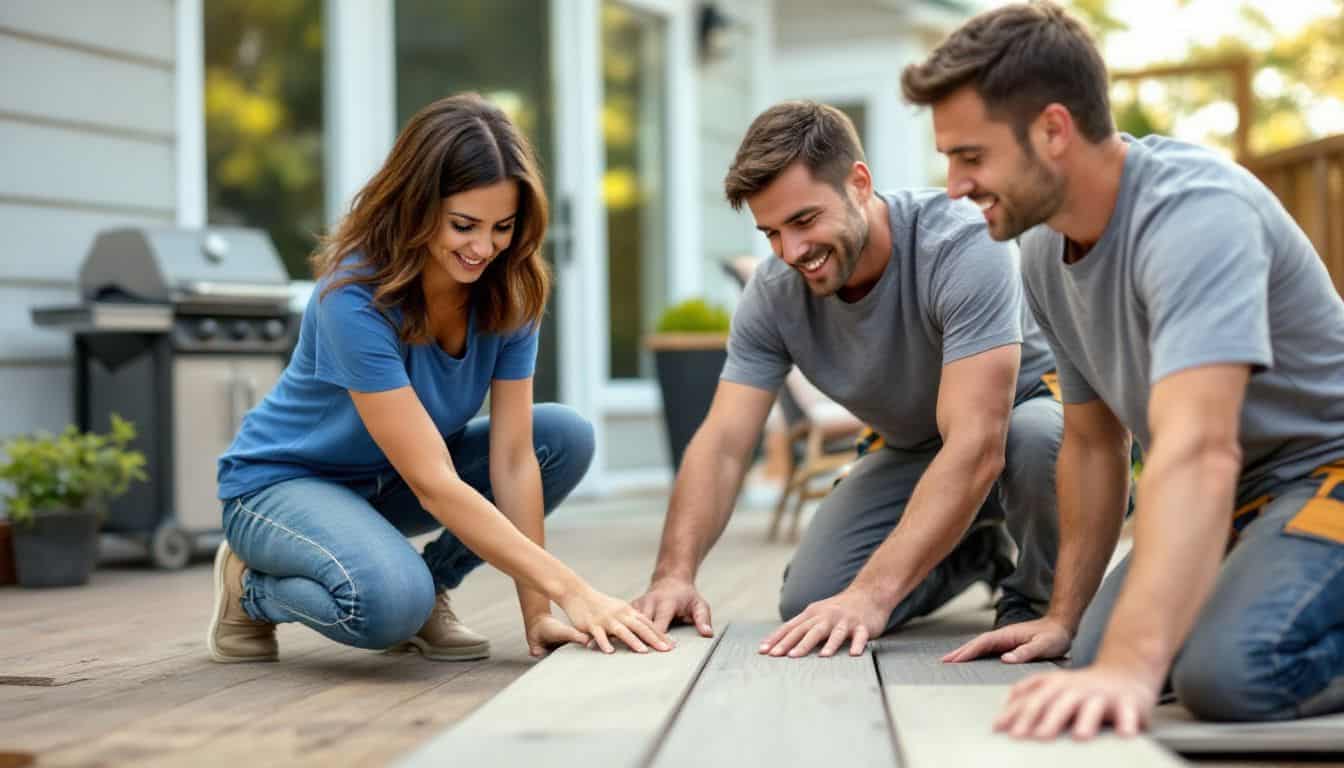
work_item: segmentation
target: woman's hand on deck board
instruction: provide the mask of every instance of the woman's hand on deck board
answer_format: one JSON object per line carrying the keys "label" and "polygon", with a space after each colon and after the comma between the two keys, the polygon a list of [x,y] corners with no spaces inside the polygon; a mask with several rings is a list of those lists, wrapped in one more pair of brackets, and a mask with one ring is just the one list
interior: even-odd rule
{"label": "woman's hand on deck board", "polygon": [[661,651],[670,651],[675,646],[665,632],[659,631],[650,620],[628,603],[602,593],[584,584],[579,590],[556,600],[578,631],[587,634],[598,649],[606,653],[614,652],[613,637],[636,652],[645,654],[651,648]]}

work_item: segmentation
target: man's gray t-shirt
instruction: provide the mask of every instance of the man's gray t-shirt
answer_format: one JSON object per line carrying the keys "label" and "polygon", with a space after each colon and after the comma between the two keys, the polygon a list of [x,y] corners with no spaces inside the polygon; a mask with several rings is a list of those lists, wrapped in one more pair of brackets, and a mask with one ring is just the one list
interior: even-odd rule
{"label": "man's gray t-shirt", "polygon": [[1253,366],[1239,426],[1244,465],[1237,498],[1244,504],[1278,483],[1303,477],[1317,467],[1344,456],[1344,307],[1319,256],[1273,194],[1248,172],[1208,150],[1164,137],[1124,138],[1129,144],[1116,206],[1100,239],[1080,262],[1064,263],[1064,236],[1042,225],[1023,236],[1021,248],[1026,297],[1055,353],[1064,402],[1078,403],[1100,398],[1145,447],[1150,443],[1148,404],[1153,385],[1170,374],[1202,365],[1244,363]]}
{"label": "man's gray t-shirt", "polygon": [[1022,397],[1041,385],[1041,376],[1054,368],[1049,349],[1025,306],[1013,247],[991,240],[979,209],[967,202],[950,200],[943,190],[921,189],[880,195],[888,209],[893,242],[892,256],[877,284],[859,301],[848,303],[835,296],[813,296],[799,273],[778,258],[765,259],[752,277],[735,312],[722,379],[776,392],[794,364],[819,390],[873,428],[894,448],[915,452],[936,450],[941,441],[936,422],[937,398],[943,365],[1004,345],[1021,344],[1023,353],[1016,396]]}

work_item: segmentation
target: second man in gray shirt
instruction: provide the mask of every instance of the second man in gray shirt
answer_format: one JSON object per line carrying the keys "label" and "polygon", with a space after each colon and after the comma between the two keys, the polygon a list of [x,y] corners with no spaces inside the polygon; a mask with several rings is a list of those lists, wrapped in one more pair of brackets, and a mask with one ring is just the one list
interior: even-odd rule
{"label": "second man in gray shirt", "polygon": [[[996,623],[1028,620],[1049,598],[1057,540],[1053,470],[1062,427],[1061,407],[1042,380],[1054,362],[1025,305],[1011,247],[992,241],[976,208],[933,190],[876,193],[852,124],[839,110],[809,102],[785,102],[761,114],[748,130],[724,185],[731,205],[746,204],[777,255],[756,269],[734,317],[725,368],[709,415],[692,440],[678,475],[650,590],[634,602],[661,627],[681,618],[709,634],[709,606],[694,588],[695,571],[728,521],[745,470],[776,392],[793,364],[825,394],[877,430],[886,446],[864,456],[822,504],[785,576],[780,608],[785,624],[762,642],[762,652],[799,657],[818,647],[827,656],[846,645],[857,654],[868,639],[934,609],[977,580],[1004,587]],[[1004,522],[1021,552],[1015,570]]]}

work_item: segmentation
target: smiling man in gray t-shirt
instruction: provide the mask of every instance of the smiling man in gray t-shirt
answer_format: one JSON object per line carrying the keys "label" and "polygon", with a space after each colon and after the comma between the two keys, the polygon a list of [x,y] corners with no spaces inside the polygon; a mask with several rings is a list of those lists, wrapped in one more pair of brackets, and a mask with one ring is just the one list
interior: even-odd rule
{"label": "smiling man in gray t-shirt", "polygon": [[[733,320],[727,360],[710,413],[691,442],[678,475],[650,592],[634,602],[664,629],[674,617],[693,621],[708,634],[708,606],[694,589],[694,572],[725,524],[770,405],[793,365],[821,391],[875,429],[887,445],[859,459],[848,476],[824,500],[787,571],[781,595],[782,626],[760,646],[772,655],[863,651],[865,640],[936,608],[977,579],[1004,586],[995,621],[1001,625],[1034,618],[1049,599],[1057,537],[1052,479],[1062,411],[1041,378],[1054,368],[1049,351],[1025,308],[1012,249],[989,238],[975,207],[932,190],[876,194],[851,122],[836,109],[808,102],[786,102],[760,115],[747,133],[725,184],[732,205],[747,204],[778,257],[763,262],[749,281]],[[1015,570],[1003,523],[1021,551]]]}
{"label": "smiling man in gray t-shirt", "polygon": [[[1054,598],[1045,618],[983,635],[949,656],[955,661],[1004,650],[1013,662],[1070,652],[1073,669],[1032,677],[1015,687],[996,726],[1020,737],[1049,738],[1066,729],[1090,738],[1104,721],[1131,735],[1148,718],[1168,678],[1181,701],[1199,717],[1223,720],[1277,720],[1344,710],[1344,306],[1313,246],[1269,190],[1244,169],[1201,147],[1158,137],[1139,140],[1116,133],[1110,113],[1105,65],[1083,26],[1051,2],[1003,6],[974,18],[902,77],[904,92],[913,103],[932,105],[937,145],[949,157],[948,195],[974,200],[997,240],[1020,236],[1025,294],[1057,358],[1066,424],[1058,470],[1061,537]],[[1127,490],[1127,432],[1144,447],[1132,554],[1097,588],[1116,543]]]}

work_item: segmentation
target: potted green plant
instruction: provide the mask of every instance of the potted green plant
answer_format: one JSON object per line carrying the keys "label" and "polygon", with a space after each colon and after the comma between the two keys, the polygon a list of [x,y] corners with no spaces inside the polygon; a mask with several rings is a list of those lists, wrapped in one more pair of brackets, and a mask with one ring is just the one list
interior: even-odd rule
{"label": "potted green plant", "polygon": [[4,445],[5,457],[0,464],[0,480],[8,484],[5,507],[13,528],[13,543],[18,583],[25,587],[71,586],[86,583],[97,556],[97,529],[107,500],[124,493],[133,481],[145,479],[145,455],[127,447],[137,434],[131,423],[113,414],[109,434],[83,433],[72,425],[59,435],[44,433],[14,438]]}
{"label": "potted green plant", "polygon": [[674,470],[679,468],[686,446],[708,412],[726,356],[726,347],[731,316],[726,309],[699,298],[691,298],[667,308],[661,316],[654,333],[645,337],[644,345],[654,353],[656,371],[662,396],[665,427]]}

